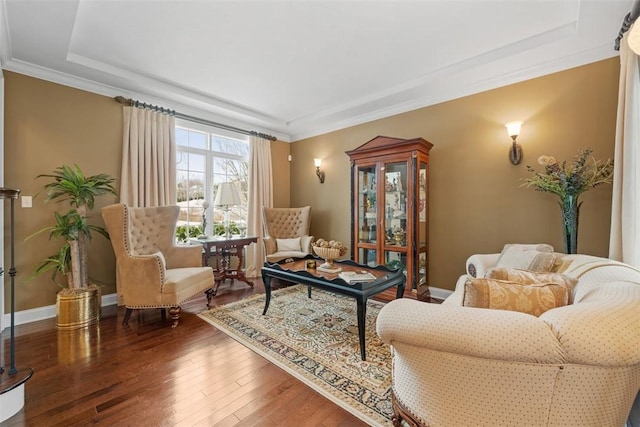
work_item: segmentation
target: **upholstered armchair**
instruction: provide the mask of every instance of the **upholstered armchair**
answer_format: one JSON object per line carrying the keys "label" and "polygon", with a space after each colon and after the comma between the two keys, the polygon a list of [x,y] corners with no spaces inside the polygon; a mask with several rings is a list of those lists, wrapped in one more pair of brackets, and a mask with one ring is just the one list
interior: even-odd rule
{"label": "upholstered armchair", "polygon": [[130,207],[124,204],[114,204],[103,208],[102,213],[116,257],[116,277],[119,305],[125,304],[126,309],[123,324],[127,324],[133,309],[168,308],[173,321],[172,327],[177,326],[181,310],[180,304],[188,299],[213,287],[214,280],[211,268],[202,266],[202,249],[201,245],[187,246],[175,245],[175,232],[179,211],[179,206],[143,207]]}
{"label": "upholstered armchair", "polygon": [[266,255],[266,261],[273,263],[288,258],[300,258],[312,253],[312,248],[313,236],[309,236],[311,213],[311,206],[296,208],[262,208],[264,233],[263,241]]}

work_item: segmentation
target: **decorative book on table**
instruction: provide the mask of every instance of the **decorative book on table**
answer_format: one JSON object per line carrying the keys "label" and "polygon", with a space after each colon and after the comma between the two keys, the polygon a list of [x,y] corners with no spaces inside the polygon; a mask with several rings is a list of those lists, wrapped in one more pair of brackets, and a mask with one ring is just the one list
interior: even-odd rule
{"label": "decorative book on table", "polygon": [[368,272],[364,271],[344,271],[339,273],[339,277],[348,283],[367,282],[376,280],[376,277],[372,274]]}

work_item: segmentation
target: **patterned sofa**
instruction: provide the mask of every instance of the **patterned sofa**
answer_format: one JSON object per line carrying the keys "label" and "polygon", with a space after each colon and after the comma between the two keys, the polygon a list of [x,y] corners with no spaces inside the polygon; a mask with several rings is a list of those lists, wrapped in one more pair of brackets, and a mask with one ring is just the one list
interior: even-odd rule
{"label": "patterned sofa", "polygon": [[607,259],[584,255],[554,254],[555,260],[552,270],[578,280],[569,295],[569,304],[546,311],[538,317],[521,312],[463,306],[465,285],[473,274],[481,278],[499,259],[501,254],[475,254],[467,262],[468,275],[461,276],[452,295],[440,305],[405,299],[392,301],[383,308],[377,320],[377,331],[380,337],[393,348],[392,394],[395,414],[394,424],[441,426],[620,426],[640,426],[640,271],[628,265]]}

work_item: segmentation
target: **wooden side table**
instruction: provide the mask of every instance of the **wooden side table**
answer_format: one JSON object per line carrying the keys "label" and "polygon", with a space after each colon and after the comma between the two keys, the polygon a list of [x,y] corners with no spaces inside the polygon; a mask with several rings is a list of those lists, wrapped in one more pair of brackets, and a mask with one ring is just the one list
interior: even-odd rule
{"label": "wooden side table", "polygon": [[[222,237],[211,237],[204,239],[193,238],[189,239],[190,242],[202,244],[203,248],[202,262],[203,266],[209,266],[211,258],[213,258],[214,287],[206,292],[209,306],[210,301],[216,294],[220,283],[227,279],[238,280],[246,283],[253,288],[253,282],[247,279],[242,269],[244,253],[244,247],[257,242],[258,237],[246,236],[248,237],[233,236],[229,239]],[[235,269],[231,267],[231,257],[236,257],[238,262]]]}

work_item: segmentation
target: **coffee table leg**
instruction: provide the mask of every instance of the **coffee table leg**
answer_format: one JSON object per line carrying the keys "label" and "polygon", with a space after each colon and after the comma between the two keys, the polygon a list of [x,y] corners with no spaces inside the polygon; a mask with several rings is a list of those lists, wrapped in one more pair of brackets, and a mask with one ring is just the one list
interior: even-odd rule
{"label": "coffee table leg", "polygon": [[396,296],[396,299],[402,298],[404,293],[405,285],[405,281],[402,282],[402,283],[398,285]]}
{"label": "coffee table leg", "polygon": [[265,295],[266,297],[265,302],[265,306],[262,315],[265,315],[268,309],[270,301],[271,293],[271,277],[263,273],[262,277],[265,288]]}
{"label": "coffee table leg", "polygon": [[357,304],[358,331],[359,335],[360,350],[361,356],[361,360],[366,361],[365,331],[366,305],[366,298],[356,298]]}

